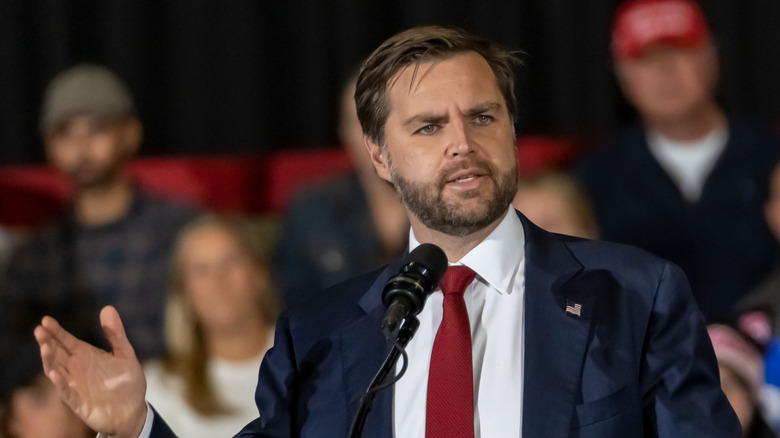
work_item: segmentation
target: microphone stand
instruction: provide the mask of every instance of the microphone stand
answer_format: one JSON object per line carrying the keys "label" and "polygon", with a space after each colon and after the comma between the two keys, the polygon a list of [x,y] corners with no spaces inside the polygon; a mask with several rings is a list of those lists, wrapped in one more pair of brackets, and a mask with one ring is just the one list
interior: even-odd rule
{"label": "microphone stand", "polygon": [[377,392],[393,384],[402,376],[405,371],[405,367],[396,379],[386,384],[382,385],[387,377],[394,368],[400,355],[419,327],[420,323],[416,316],[411,316],[406,319],[399,329],[395,342],[391,350],[377,374],[372,381],[361,399],[360,407],[353,421],[350,431],[349,438],[360,438],[362,434],[363,429],[367,416],[371,409],[374,398]]}

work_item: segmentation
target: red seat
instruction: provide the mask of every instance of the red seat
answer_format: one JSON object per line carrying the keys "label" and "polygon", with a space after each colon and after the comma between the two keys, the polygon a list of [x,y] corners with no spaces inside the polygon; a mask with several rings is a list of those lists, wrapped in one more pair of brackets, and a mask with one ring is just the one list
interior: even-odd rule
{"label": "red seat", "polygon": [[70,187],[67,180],[60,174],[44,166],[7,166],[0,169],[0,224],[13,227],[37,226],[49,222],[60,214],[70,196]]}
{"label": "red seat", "polygon": [[334,175],[347,172],[352,168],[352,163],[346,152],[341,149],[323,149],[311,150],[300,149],[277,153],[268,160],[267,185],[262,192],[263,196],[262,210],[272,212],[281,212],[286,209],[290,201],[298,191],[308,185],[314,184]]}
{"label": "red seat", "polygon": [[[287,206],[291,197],[301,188],[338,173],[348,171],[353,166],[344,150],[333,148],[316,149],[297,149],[281,152],[265,157],[228,155],[191,157],[187,156],[138,158],[130,166],[131,173],[141,185],[151,192],[183,200],[212,211],[251,214],[280,214]],[[15,227],[33,226],[49,222],[59,215],[71,195],[71,189],[65,177],[45,165],[0,166],[0,224]]]}
{"label": "red seat", "polygon": [[589,141],[587,137],[581,136],[557,136],[535,135],[518,136],[516,143],[517,149],[518,171],[521,178],[530,178],[539,172],[552,169],[567,169],[581,153],[583,149]]}

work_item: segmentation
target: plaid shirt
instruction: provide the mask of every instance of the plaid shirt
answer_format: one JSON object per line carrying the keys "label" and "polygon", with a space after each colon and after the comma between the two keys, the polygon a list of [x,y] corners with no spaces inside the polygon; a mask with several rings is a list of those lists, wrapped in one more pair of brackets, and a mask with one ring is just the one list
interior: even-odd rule
{"label": "plaid shirt", "polygon": [[141,359],[161,356],[164,352],[163,319],[167,287],[168,259],[172,243],[179,229],[197,215],[196,209],[155,198],[143,193],[137,193],[126,215],[114,223],[97,226],[84,226],[78,223],[72,211],[55,224],[41,231],[15,251],[10,261],[4,290],[0,290],[0,350],[15,339],[28,336],[44,314],[55,316],[65,328],[84,336],[89,336],[99,331],[98,313],[101,306],[114,305],[121,315],[129,339]]}

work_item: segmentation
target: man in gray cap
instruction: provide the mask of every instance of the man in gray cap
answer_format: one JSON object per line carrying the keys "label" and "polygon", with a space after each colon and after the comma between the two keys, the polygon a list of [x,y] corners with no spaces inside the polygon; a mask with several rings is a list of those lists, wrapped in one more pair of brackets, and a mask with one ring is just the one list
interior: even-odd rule
{"label": "man in gray cap", "polygon": [[170,246],[178,229],[196,215],[193,208],[155,197],[143,192],[134,182],[127,167],[141,144],[142,130],[130,92],[118,76],[103,66],[82,64],[63,72],[53,79],[45,92],[40,125],[49,163],[69,178],[73,191],[72,205],[57,223],[37,233],[14,253],[9,264],[6,287],[0,294],[0,333],[29,333],[44,312],[56,312],[77,328],[98,323],[68,316],[96,313],[84,312],[84,308],[112,304],[122,309],[129,322],[128,335],[135,342],[142,357],[156,357],[164,352],[162,325],[165,298],[166,264]]}

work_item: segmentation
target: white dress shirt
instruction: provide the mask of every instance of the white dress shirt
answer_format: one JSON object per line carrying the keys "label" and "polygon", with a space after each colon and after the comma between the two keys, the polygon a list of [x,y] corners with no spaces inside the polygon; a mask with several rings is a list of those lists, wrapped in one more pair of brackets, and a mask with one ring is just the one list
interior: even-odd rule
{"label": "white dress shirt", "polygon": [[[523,226],[513,209],[509,209],[499,226],[482,242],[455,264],[468,266],[477,273],[477,277],[466,289],[464,297],[471,327],[475,403],[474,410],[475,438],[520,437],[522,428],[524,292],[525,255]],[[442,318],[443,294],[438,289],[430,297],[419,315],[420,327],[407,347],[409,362],[406,374],[395,384],[393,410],[394,437],[425,437],[428,373],[433,342]],[[410,251],[419,245],[413,233],[410,233]],[[402,367],[399,360],[398,371]]]}

